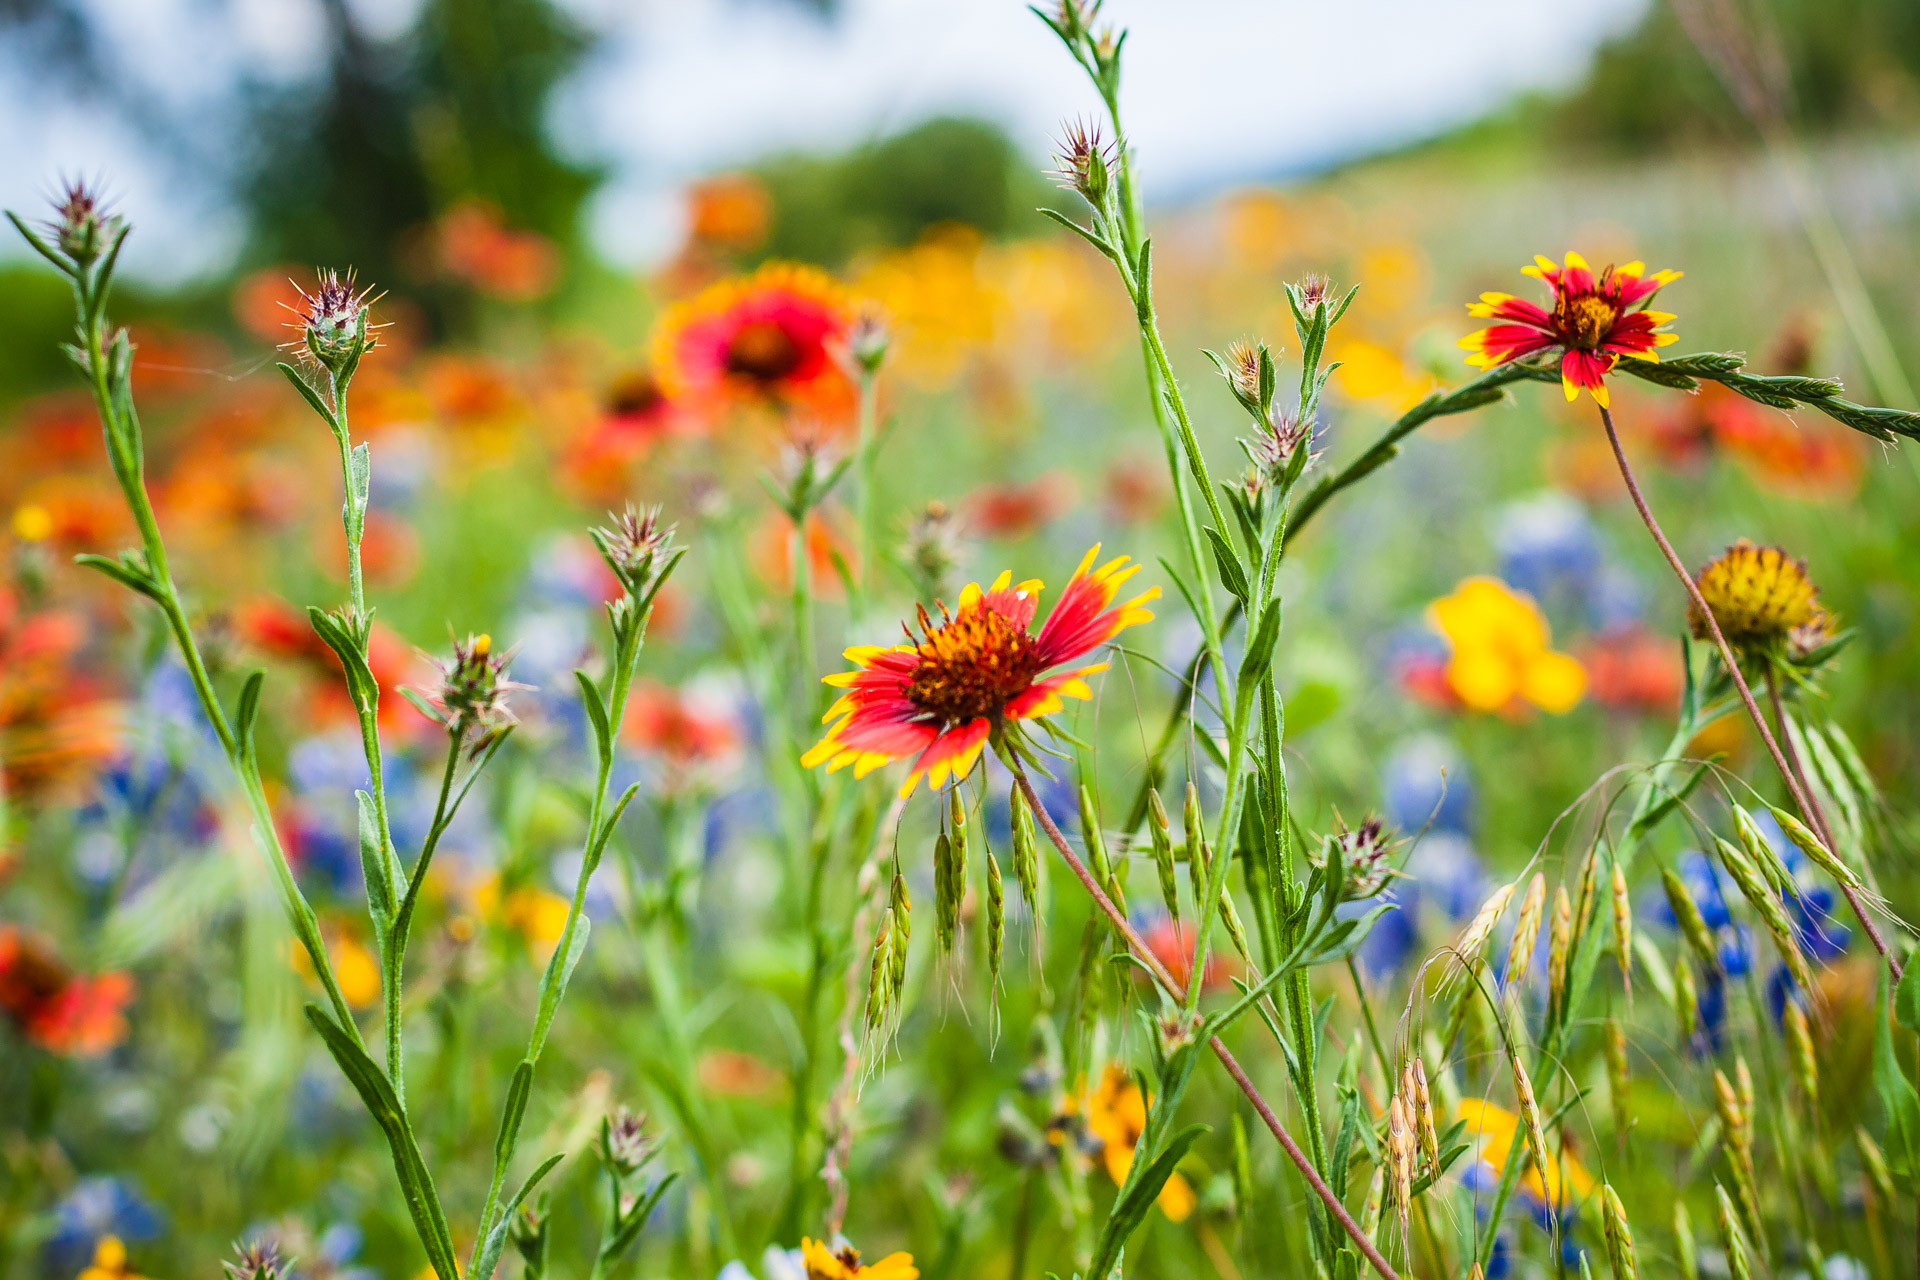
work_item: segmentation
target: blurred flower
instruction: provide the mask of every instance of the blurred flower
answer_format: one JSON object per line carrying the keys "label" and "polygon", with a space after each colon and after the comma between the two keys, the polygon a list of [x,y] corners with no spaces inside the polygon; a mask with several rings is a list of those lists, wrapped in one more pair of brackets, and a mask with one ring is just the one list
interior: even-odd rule
{"label": "blurred flower", "polygon": [[289,1216],[249,1233],[248,1247],[273,1251],[279,1259],[280,1274],[288,1280],[378,1280],[379,1273],[370,1267],[354,1264],[364,1249],[365,1235],[357,1225],[344,1221],[332,1223],[316,1235],[312,1226],[302,1218]]}
{"label": "blurred flower", "polygon": [[1675,316],[1645,309],[1658,290],[1682,275],[1666,269],[1646,278],[1643,262],[1606,267],[1597,277],[1579,254],[1568,252],[1564,268],[1541,256],[1522,272],[1545,282],[1552,291],[1552,311],[1505,293],[1485,293],[1467,309],[1472,316],[1503,321],[1460,340],[1459,346],[1472,352],[1467,362],[1484,369],[1549,350],[1559,350],[1563,389],[1569,402],[1585,387],[1603,408],[1609,403],[1604,378],[1622,356],[1658,360],[1656,348],[1676,342],[1676,335],[1657,331]]}
{"label": "blurred flower", "polygon": [[1679,647],[1669,638],[1655,636],[1639,625],[1609,630],[1580,646],[1580,660],[1589,675],[1589,691],[1596,702],[1611,709],[1666,716],[1676,710],[1683,689],[1684,673]]}
{"label": "blurred flower", "polygon": [[1390,348],[1362,338],[1349,338],[1337,344],[1332,355],[1340,364],[1334,375],[1339,388],[1351,399],[1376,402],[1397,413],[1408,409],[1436,386],[1437,380],[1432,375],[1410,366]]}
{"label": "blurred flower", "polygon": [[652,363],[669,396],[697,403],[732,400],[843,411],[851,407],[851,383],[832,355],[844,343],[852,315],[846,293],[820,270],[771,261],[749,276],[720,281],[690,300],[672,305],[657,323],[652,341]]}
{"label": "blurred flower", "polygon": [[1471,830],[1474,793],[1466,762],[1456,749],[1438,736],[1422,735],[1404,740],[1393,749],[1382,768],[1382,794],[1386,821],[1407,832],[1441,831],[1466,834]]}
{"label": "blurred flower", "polygon": [[759,247],[765,239],[773,217],[773,202],[764,185],[750,173],[731,173],[712,176],[691,184],[686,194],[689,236],[697,242],[733,252],[745,252]]}
{"label": "blurred flower", "polygon": [[[342,918],[323,922],[322,933],[330,967],[345,999],[355,1008],[365,1008],[374,1004],[381,996],[381,974],[378,960],[358,935],[354,925]],[[310,980],[317,981],[311,960],[304,947],[290,942],[288,952],[290,962],[295,971]]]}
{"label": "blurred flower", "polygon": [[1549,649],[1551,635],[1544,616],[1530,597],[1516,593],[1495,578],[1477,577],[1462,581],[1453,594],[1429,605],[1428,622],[1451,642],[1452,654],[1446,672],[1448,686],[1467,708],[1477,711],[1511,711],[1523,700],[1557,715],[1573,709],[1585,690],[1586,674],[1575,658]]}
{"label": "blurred flower", "polygon": [[559,255],[550,241],[536,232],[508,227],[500,210],[486,201],[469,198],[456,203],[435,221],[431,234],[432,251],[439,271],[481,292],[505,300],[523,302],[543,297],[553,289],[560,271]]}
{"label": "blurred flower", "polygon": [[[1163,913],[1157,913],[1150,924],[1142,931],[1144,939],[1156,958],[1174,978],[1177,985],[1184,989],[1189,980],[1198,939],[1196,930],[1184,928]],[[1235,969],[1218,950],[1212,950],[1209,955],[1202,981],[1203,990],[1210,992],[1225,989]]]}
{"label": "blurred flower", "polygon": [[87,671],[86,653],[90,630],[82,615],[61,611],[15,614],[11,594],[0,586],[0,790],[29,796],[78,790],[121,751],[124,709]]}
{"label": "blurred flower", "polygon": [[[1120,1064],[1110,1062],[1103,1070],[1098,1086],[1087,1095],[1084,1108],[1086,1128],[1102,1142],[1101,1159],[1114,1184],[1122,1186],[1132,1165],[1136,1147],[1146,1125],[1146,1101],[1136,1081]],[[1183,1222],[1196,1206],[1196,1195],[1182,1175],[1175,1173],[1165,1182],[1156,1200],[1170,1221]]]}
{"label": "blurred flower", "polygon": [[109,1051],[124,1040],[129,1030],[125,1012],[136,997],[132,976],[118,971],[89,976],[74,973],[45,940],[9,925],[0,927],[0,1007],[30,1041],[51,1052],[67,1056],[94,1057]]}
{"label": "blurred flower", "polygon": [[859,275],[856,288],[883,309],[892,323],[891,366],[911,382],[926,389],[949,387],[974,355],[992,342],[1009,299],[983,271],[983,242],[978,230],[947,223],[929,230],[915,246],[882,254]]}
{"label": "blurred flower", "polygon": [[129,1268],[126,1246],[117,1236],[103,1235],[96,1243],[91,1263],[79,1272],[78,1280],[145,1280]]}
{"label": "blurred flower", "polygon": [[520,885],[504,890],[498,872],[485,877],[473,890],[474,909],[484,918],[519,934],[535,962],[544,964],[559,941],[570,907],[569,900],[556,893],[530,885]]}
{"label": "blurred flower", "polygon": [[776,1098],[788,1084],[786,1075],[768,1063],[750,1054],[732,1050],[714,1049],[702,1053],[695,1064],[695,1078],[702,1091],[713,1096],[761,1099]]}
{"label": "blurred flower", "polygon": [[1674,398],[1673,408],[1651,421],[1650,432],[1659,455],[1671,465],[1697,464],[1719,451],[1733,458],[1769,489],[1809,497],[1843,497],[1856,491],[1864,472],[1865,446],[1854,433],[1820,422],[1801,423],[1779,411],[1762,406],[1717,383],[1707,383],[1694,395]]}
{"label": "blurred flower", "polygon": [[668,790],[678,790],[696,781],[709,781],[737,764],[742,751],[744,731],[736,706],[719,696],[712,686],[676,689],[652,680],[640,680],[632,688],[622,729],[623,739],[663,763]]}
{"label": "blurred flower", "polygon": [[[1814,649],[1831,635],[1832,619],[1820,603],[1818,591],[1806,573],[1805,562],[1791,557],[1778,547],[1759,547],[1742,538],[1699,571],[1695,583],[1727,642],[1742,656],[1754,656],[1792,642],[1795,648]],[[1706,639],[1711,633],[1697,606],[1689,604],[1689,624],[1696,639]]]}
{"label": "blurred flower", "polygon": [[905,1252],[896,1252],[873,1264],[861,1265],[859,1251],[844,1242],[835,1247],[803,1237],[801,1251],[806,1280],[918,1280],[919,1271],[913,1264],[912,1256]]}
{"label": "blurred flower", "polygon": [[1050,523],[1072,507],[1076,499],[1076,487],[1072,476],[1063,470],[1044,473],[1028,482],[991,485],[977,490],[965,500],[967,526],[985,536],[1013,539],[1025,537]]}
{"label": "blurred flower", "polygon": [[825,683],[847,690],[822,719],[834,725],[803,757],[803,766],[854,767],[857,777],[910,754],[916,757],[900,794],[909,795],[926,772],[935,788],[967,774],[992,735],[1015,723],[1061,711],[1064,697],[1092,698],[1083,676],[1106,669],[1103,662],[1047,676],[1048,671],[1086,655],[1110,641],[1120,630],[1153,617],[1143,606],[1160,595],[1156,586],[1115,606],[1120,587],[1140,569],[1122,555],[1095,567],[1099,544],[1089,550],[1037,635],[1030,630],[1043,584],[1032,579],[1013,586],[1010,572],[1003,572],[988,591],[970,583],[951,614],[941,605],[941,622],[935,626],[923,605],[917,610],[921,638],[903,646],[857,646],[845,652],[859,669],[827,677]]}
{"label": "blurred flower", "polygon": [[103,1239],[110,1237],[120,1241],[147,1241],[159,1236],[163,1225],[160,1210],[119,1177],[101,1175],[81,1177],[53,1208],[53,1230],[46,1240],[43,1256],[48,1270],[59,1276],[72,1276],[88,1265]]}
{"label": "blurred flower", "polygon": [[[1459,1118],[1465,1126],[1464,1132],[1475,1145],[1475,1161],[1489,1169],[1496,1180],[1502,1173],[1518,1127],[1518,1117],[1500,1106],[1467,1096],[1459,1101]],[[1592,1177],[1573,1156],[1562,1153],[1557,1167],[1530,1165],[1521,1176],[1519,1194],[1536,1214],[1587,1199],[1596,1186]],[[1527,1159],[1523,1145],[1521,1159]]]}

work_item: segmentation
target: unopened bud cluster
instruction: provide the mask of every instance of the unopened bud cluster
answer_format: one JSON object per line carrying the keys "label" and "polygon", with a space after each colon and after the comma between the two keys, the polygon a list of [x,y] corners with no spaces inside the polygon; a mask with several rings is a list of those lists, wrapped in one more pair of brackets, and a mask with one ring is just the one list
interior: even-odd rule
{"label": "unopened bud cluster", "polygon": [[649,603],[680,553],[675,544],[675,526],[662,524],[658,507],[639,508],[629,503],[620,513],[612,514],[610,527],[595,527],[590,532],[604,559],[628,596],[635,600]]}
{"label": "unopened bud cluster", "polygon": [[277,1242],[265,1237],[234,1243],[234,1259],[221,1263],[229,1280],[280,1280],[289,1268],[279,1251]]}
{"label": "unopened bud cluster", "polygon": [[505,678],[512,653],[494,651],[490,635],[483,633],[455,641],[451,658],[434,660],[440,678],[427,699],[452,734],[469,751],[482,751],[518,721],[506,701],[509,692],[527,687]]}
{"label": "unopened bud cluster", "polygon": [[301,289],[295,324],[301,335],[290,347],[298,347],[338,379],[349,376],[361,357],[377,344],[368,324],[373,292],[371,288],[357,289],[353,272],[322,271],[312,292]]}

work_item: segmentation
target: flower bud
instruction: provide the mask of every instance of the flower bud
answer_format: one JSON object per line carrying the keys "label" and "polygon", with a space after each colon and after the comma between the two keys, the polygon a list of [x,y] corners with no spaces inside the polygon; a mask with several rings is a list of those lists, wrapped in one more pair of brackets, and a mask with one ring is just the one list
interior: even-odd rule
{"label": "flower bud", "polygon": [[321,270],[315,289],[310,293],[301,288],[296,317],[301,336],[298,343],[311,358],[337,378],[349,375],[365,352],[378,345],[369,327],[369,311],[374,298],[372,288],[356,290],[354,274],[350,269],[344,275],[332,269]]}
{"label": "flower bud", "polygon": [[680,554],[674,540],[675,526],[661,524],[659,507],[638,508],[629,503],[620,514],[611,514],[612,526],[592,529],[590,533],[608,566],[630,598],[649,604]]}
{"label": "flower bud", "polygon": [[77,267],[84,269],[97,260],[120,229],[122,220],[107,213],[100,196],[83,182],[73,182],[68,184],[56,208],[56,218],[50,225],[59,248]]}
{"label": "flower bud", "polygon": [[1111,147],[1103,140],[1098,125],[1073,120],[1066,125],[1056,150],[1057,169],[1052,172],[1062,185],[1077,192],[1096,210],[1103,210],[1111,188],[1113,156]]}
{"label": "flower bud", "polygon": [[876,307],[870,305],[860,308],[850,327],[847,339],[847,350],[858,371],[869,377],[875,375],[885,360],[891,337],[882,315]]}
{"label": "flower bud", "polygon": [[918,595],[923,600],[935,600],[949,595],[953,571],[961,558],[962,546],[960,520],[943,502],[930,501],[909,527],[901,553],[914,581]]}
{"label": "flower bud", "polygon": [[495,653],[489,634],[481,633],[455,642],[451,659],[433,661],[440,675],[437,684],[427,693],[426,701],[465,750],[478,754],[518,721],[507,703],[508,693],[529,687],[504,678],[513,653]]}
{"label": "flower bud", "polygon": [[630,1177],[651,1160],[656,1152],[656,1140],[647,1132],[644,1114],[634,1113],[622,1105],[613,1115],[603,1118],[598,1154],[603,1163],[616,1178]]}
{"label": "flower bud", "polygon": [[231,1261],[223,1261],[222,1266],[229,1280],[280,1280],[287,1270],[287,1265],[281,1256],[276,1242],[265,1237],[247,1241],[236,1241],[234,1245],[235,1258]]}

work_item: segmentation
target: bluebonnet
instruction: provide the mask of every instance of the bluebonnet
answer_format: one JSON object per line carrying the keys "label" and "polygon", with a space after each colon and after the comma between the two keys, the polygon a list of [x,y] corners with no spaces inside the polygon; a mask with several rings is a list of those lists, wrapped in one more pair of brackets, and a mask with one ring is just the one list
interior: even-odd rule
{"label": "bluebonnet", "polygon": [[1533,596],[1551,615],[1578,619],[1600,632],[1625,627],[1640,619],[1644,594],[1633,574],[1610,560],[1605,543],[1585,506],[1567,494],[1549,491],[1507,505],[1500,519],[1495,539],[1500,558],[1500,575],[1508,584]]}
{"label": "bluebonnet", "polygon": [[1384,766],[1382,781],[1384,812],[1387,822],[1407,833],[1442,831],[1470,834],[1474,792],[1466,764],[1454,747],[1435,735],[1421,735],[1407,739],[1394,749]]}
{"label": "bluebonnet", "polygon": [[54,1208],[54,1227],[43,1248],[43,1260],[48,1271],[59,1277],[72,1276],[88,1264],[101,1237],[111,1235],[125,1241],[145,1241],[158,1237],[165,1223],[160,1210],[124,1180],[114,1176],[100,1175],[80,1178]]}
{"label": "bluebonnet", "polygon": [[1421,916],[1430,911],[1456,923],[1478,908],[1488,886],[1484,866],[1467,835],[1472,823],[1473,793],[1465,765],[1450,745],[1434,736],[1409,738],[1391,753],[1382,771],[1383,806],[1389,822],[1414,838],[1401,869],[1403,873],[1381,896],[1347,905],[1344,913],[1359,914],[1381,903],[1395,903],[1400,908],[1383,916],[1356,953],[1356,960],[1373,976],[1395,972],[1409,961],[1418,945]]}

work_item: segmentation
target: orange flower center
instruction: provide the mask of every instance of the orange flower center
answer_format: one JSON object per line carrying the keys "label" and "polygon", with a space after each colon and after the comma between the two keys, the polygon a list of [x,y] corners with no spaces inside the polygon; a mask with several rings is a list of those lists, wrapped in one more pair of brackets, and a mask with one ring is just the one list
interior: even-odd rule
{"label": "orange flower center", "polygon": [[753,321],[741,327],[727,348],[725,363],[727,372],[762,383],[773,383],[791,374],[799,366],[801,353],[793,338],[779,325],[770,321]]}
{"label": "orange flower center", "polygon": [[925,713],[948,724],[965,723],[980,717],[998,718],[1008,700],[1029,688],[1044,666],[1029,633],[995,610],[977,606],[950,617],[942,606],[943,622],[935,629],[924,608],[918,612],[924,639],[915,642],[920,661],[906,690],[908,698]]}
{"label": "orange flower center", "polygon": [[1563,297],[1556,302],[1553,318],[1556,327],[1567,340],[1577,346],[1588,349],[1596,348],[1611,331],[1618,317],[1619,307],[1596,294],[1586,293],[1571,297]]}

